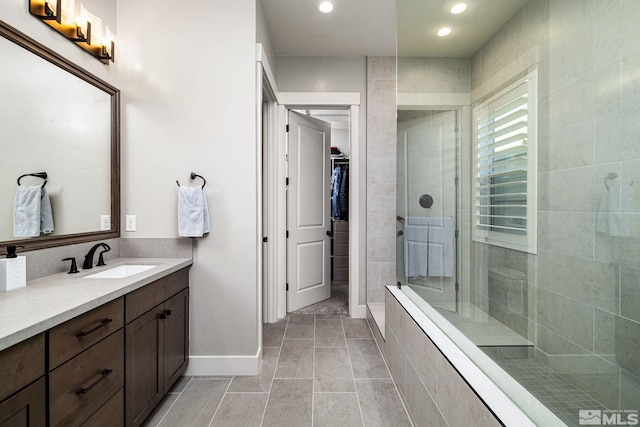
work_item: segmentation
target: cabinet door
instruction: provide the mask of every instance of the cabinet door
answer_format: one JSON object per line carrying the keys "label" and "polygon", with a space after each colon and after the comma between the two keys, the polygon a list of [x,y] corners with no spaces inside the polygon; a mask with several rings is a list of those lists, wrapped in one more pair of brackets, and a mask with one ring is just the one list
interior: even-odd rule
{"label": "cabinet door", "polygon": [[161,330],[160,307],[156,307],[127,325],[125,330],[126,340],[126,383],[125,387],[126,401],[126,426],[139,426],[163,396],[162,361],[163,353],[158,351],[161,346]]}
{"label": "cabinet door", "polygon": [[188,361],[188,322],[189,314],[188,309],[189,305],[188,294],[188,288],[170,298],[164,303],[163,318],[162,323],[164,340],[163,345],[163,362],[164,392],[166,393],[173,384],[182,374],[186,368]]}
{"label": "cabinet door", "polygon": [[1,403],[0,404],[0,427],[46,427],[46,390],[45,379],[42,378],[19,393]]}

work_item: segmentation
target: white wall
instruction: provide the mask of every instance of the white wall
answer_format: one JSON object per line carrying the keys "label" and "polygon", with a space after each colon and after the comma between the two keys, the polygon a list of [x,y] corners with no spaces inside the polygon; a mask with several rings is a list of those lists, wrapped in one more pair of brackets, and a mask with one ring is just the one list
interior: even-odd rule
{"label": "white wall", "polygon": [[205,358],[191,363],[190,370],[201,366],[220,367],[218,356],[256,356],[258,349],[258,335],[257,222],[256,89],[255,82],[256,0],[238,0],[231,3],[221,0],[195,0],[185,7],[168,0],[123,0],[118,3],[118,37],[120,48],[118,81],[123,94],[122,173],[122,215],[137,215],[137,232],[122,232],[127,238],[177,237],[177,179],[184,185],[190,184],[189,173],[193,171],[205,177],[211,220],[211,234],[195,242],[194,263],[191,270],[191,355]]}

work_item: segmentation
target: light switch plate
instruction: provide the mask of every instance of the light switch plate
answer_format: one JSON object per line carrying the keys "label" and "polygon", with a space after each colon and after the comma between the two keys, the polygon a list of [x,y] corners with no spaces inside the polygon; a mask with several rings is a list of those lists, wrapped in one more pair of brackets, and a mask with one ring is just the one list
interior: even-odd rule
{"label": "light switch plate", "polygon": [[125,226],[125,231],[136,231],[136,215],[126,215]]}

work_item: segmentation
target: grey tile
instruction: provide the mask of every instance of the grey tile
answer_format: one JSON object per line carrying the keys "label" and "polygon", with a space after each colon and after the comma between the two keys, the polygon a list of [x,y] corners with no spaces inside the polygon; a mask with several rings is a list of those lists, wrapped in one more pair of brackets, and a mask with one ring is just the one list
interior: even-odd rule
{"label": "grey tile", "polygon": [[575,343],[588,350],[593,350],[593,308],[570,298],[554,293],[539,289],[538,296],[537,314],[539,323],[563,337]]}
{"label": "grey tile", "polygon": [[401,395],[404,395],[407,358],[394,333],[389,331],[386,342],[387,346],[387,360],[390,372],[396,384]]}
{"label": "grey tile", "polygon": [[189,376],[182,376],[177,380],[171,388],[170,387],[169,393],[178,393],[182,392],[188,383],[190,382],[193,377]]}
{"label": "grey tile", "polygon": [[622,266],[621,275],[621,315],[630,319],[640,322],[640,269]]}
{"label": "grey tile", "polygon": [[285,334],[285,339],[310,338],[314,338],[314,315],[310,314],[290,314]]}
{"label": "grey tile", "polygon": [[433,399],[418,376],[416,371],[408,364],[407,369],[406,400],[409,413],[414,425],[422,427],[446,427],[447,425],[442,415],[439,411]]}
{"label": "grey tile", "polygon": [[340,314],[315,314],[315,317],[316,321],[319,320],[326,320],[333,319],[333,320],[342,318]]}
{"label": "grey tile", "polygon": [[160,425],[169,427],[178,425],[186,427],[191,426],[198,427],[209,424],[213,417],[215,412],[219,405],[229,384],[230,380],[211,380],[193,379],[181,394]]}
{"label": "grey tile", "polygon": [[362,426],[362,418],[356,393],[314,393],[314,404],[313,427],[333,427],[338,426],[351,427]]}
{"label": "grey tile", "polygon": [[178,398],[180,394],[174,393],[170,393],[165,396],[147,418],[142,425],[144,427],[154,427],[158,426],[167,413]]}
{"label": "grey tile", "polygon": [[269,392],[274,374],[280,351],[280,348],[274,348],[264,347],[263,352],[261,370],[260,374],[256,376],[237,376],[233,377],[228,392]]}
{"label": "grey tile", "polygon": [[313,376],[314,341],[311,339],[298,339],[288,340],[284,340],[276,370],[275,378],[306,378],[311,379]]}
{"label": "grey tile", "polygon": [[313,385],[312,379],[286,379],[288,380],[275,379],[272,388],[267,405],[262,426],[265,427],[275,427],[290,426],[303,427],[312,425]]}
{"label": "grey tile", "polygon": [[316,319],[315,324],[315,343],[316,347],[342,347],[346,346],[345,335],[340,318],[336,319]]}
{"label": "grey tile", "polygon": [[356,386],[360,405],[365,426],[392,426],[396,427],[405,426],[412,426],[394,384],[392,379],[356,379]]}
{"label": "grey tile", "polygon": [[263,325],[263,347],[279,347],[281,346],[288,320],[286,318],[274,323],[268,323]]}
{"label": "grey tile", "polygon": [[355,378],[390,378],[390,374],[376,343],[373,339],[348,339],[347,344],[352,364],[353,372]]}
{"label": "grey tile", "polygon": [[625,370],[621,370],[620,406],[620,409],[631,409],[640,410],[640,388],[640,376],[636,376],[630,373]]}
{"label": "grey tile", "polygon": [[410,329],[411,335],[411,342],[408,344],[413,347],[414,351],[410,352],[409,362],[413,367],[419,377],[430,393],[434,393],[436,389],[437,365],[437,358],[441,355],[438,349],[417,324],[414,323]]}
{"label": "grey tile", "polygon": [[640,359],[638,356],[640,353],[640,323],[615,315],[614,322],[615,333],[614,338],[614,349],[617,361],[619,366],[636,376],[640,376]]}
{"label": "grey tile", "polygon": [[437,389],[435,396],[435,401],[437,405],[444,417],[451,426],[459,426],[468,425],[469,420],[473,420],[474,425],[486,427],[497,427],[501,425],[474,392],[459,375],[444,357],[438,357],[438,366]]}
{"label": "grey tile", "polygon": [[355,387],[348,352],[346,348],[336,347],[319,347],[315,349],[314,370],[314,392],[355,392]]}
{"label": "grey tile", "polygon": [[260,427],[268,398],[268,393],[226,393],[220,405],[210,426],[215,427]]}
{"label": "grey tile", "polygon": [[372,334],[366,321],[366,319],[354,319],[349,317],[343,316],[342,321],[345,333],[346,338],[373,338]]}

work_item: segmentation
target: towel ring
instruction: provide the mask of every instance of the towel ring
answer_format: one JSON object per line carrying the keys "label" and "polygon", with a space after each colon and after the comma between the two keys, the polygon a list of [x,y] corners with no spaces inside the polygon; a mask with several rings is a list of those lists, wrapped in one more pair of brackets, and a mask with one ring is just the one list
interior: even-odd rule
{"label": "towel ring", "polygon": [[21,186],[21,182],[20,182],[23,177],[29,176],[33,176],[39,178],[44,179],[44,183],[42,184],[42,188],[44,188],[47,182],[48,174],[45,172],[36,172],[38,173],[33,173],[25,174],[21,175],[17,180],[17,184]]}
{"label": "towel ring", "polygon": [[[202,179],[203,181],[202,189],[206,184],[206,180],[204,177],[193,172],[191,172],[190,175],[190,179],[194,179],[197,177]],[[179,181],[177,180],[176,179],[177,186],[180,187]]]}

